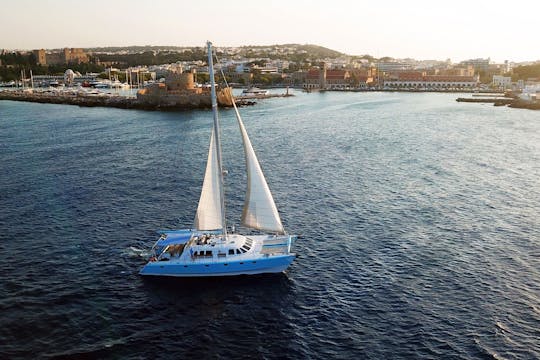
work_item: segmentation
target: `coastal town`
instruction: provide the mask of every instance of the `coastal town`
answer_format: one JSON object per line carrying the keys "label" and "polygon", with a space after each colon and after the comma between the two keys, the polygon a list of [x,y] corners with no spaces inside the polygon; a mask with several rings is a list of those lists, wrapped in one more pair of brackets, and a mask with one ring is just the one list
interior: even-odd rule
{"label": "coastal town", "polygon": [[[513,98],[533,109],[540,100],[540,62],[516,63],[511,62],[495,63],[488,58],[470,59],[454,63],[449,59],[443,61],[433,60],[397,59],[386,57],[377,59],[368,55],[351,56],[319,46],[290,44],[283,45],[248,47],[227,47],[217,48],[218,60],[215,67],[225,78],[229,84],[236,88],[296,88],[307,92],[320,91],[416,91],[447,92],[494,92],[510,94]],[[13,88],[26,93],[3,92],[1,98],[13,98],[24,99],[30,97],[35,101],[64,103],[76,89],[77,98],[66,103],[113,104],[110,106],[143,108],[154,107],[208,107],[208,68],[201,48],[151,46],[147,47],[103,48],[83,49],[79,48],[20,50],[0,50],[0,87]],[[93,98],[101,94],[96,88],[121,90],[136,89],[136,101],[127,97],[111,96],[91,101],[81,100],[81,96]],[[230,105],[226,94],[220,94],[221,105]],[[56,88],[55,96],[43,93],[43,89]],[[58,88],[69,90],[60,92],[62,96],[58,97]],[[255,97],[260,98],[265,96],[261,91]],[[36,90],[34,95],[29,96],[29,90]],[[223,82],[219,75],[218,82]]]}

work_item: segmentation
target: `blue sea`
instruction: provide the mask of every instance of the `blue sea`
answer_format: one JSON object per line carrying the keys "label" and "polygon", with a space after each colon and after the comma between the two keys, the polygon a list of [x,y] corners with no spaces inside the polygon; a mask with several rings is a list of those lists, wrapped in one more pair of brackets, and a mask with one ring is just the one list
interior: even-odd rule
{"label": "blue sea", "polygon": [[[0,101],[0,359],[112,359],[540,359],[540,112],[480,104],[456,103],[456,94],[424,93],[297,93],[295,97],[263,100],[241,111],[287,231],[301,235],[294,248],[300,256],[284,274],[221,279],[163,280],[142,278],[138,274],[157,236],[155,229],[191,227],[201,188],[212,121],[210,111],[156,112]],[[239,223],[246,179],[240,134],[231,110],[221,112],[229,226]]]}

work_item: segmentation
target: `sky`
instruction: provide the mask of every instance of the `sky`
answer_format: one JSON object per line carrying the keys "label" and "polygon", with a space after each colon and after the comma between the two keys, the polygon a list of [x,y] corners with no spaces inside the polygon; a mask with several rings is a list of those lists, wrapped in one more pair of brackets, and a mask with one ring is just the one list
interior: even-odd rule
{"label": "sky", "polygon": [[368,54],[376,57],[413,58],[421,60],[443,60],[450,59],[454,62],[474,58],[490,58],[498,63],[506,60],[518,62],[540,60],[539,1],[529,0],[514,1],[466,0],[439,1],[413,0],[404,1],[390,0],[377,1],[349,0],[267,0],[263,1],[211,0],[202,1],[160,0],[0,0],[0,49],[23,49],[146,45],[203,46],[208,39],[216,46],[267,45],[293,43],[320,45],[352,55]]}

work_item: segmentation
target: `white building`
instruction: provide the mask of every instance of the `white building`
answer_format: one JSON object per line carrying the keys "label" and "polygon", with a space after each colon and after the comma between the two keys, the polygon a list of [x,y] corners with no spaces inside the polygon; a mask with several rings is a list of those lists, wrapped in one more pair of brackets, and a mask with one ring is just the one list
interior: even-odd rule
{"label": "white building", "polygon": [[449,76],[428,75],[424,76],[411,77],[406,79],[384,79],[384,87],[388,89],[427,90],[445,90],[468,89],[473,89],[478,85],[478,81],[477,77],[463,76]]}
{"label": "white building", "polygon": [[495,87],[499,88],[504,89],[510,88],[512,83],[511,78],[512,77],[508,77],[500,75],[493,75],[492,85]]}

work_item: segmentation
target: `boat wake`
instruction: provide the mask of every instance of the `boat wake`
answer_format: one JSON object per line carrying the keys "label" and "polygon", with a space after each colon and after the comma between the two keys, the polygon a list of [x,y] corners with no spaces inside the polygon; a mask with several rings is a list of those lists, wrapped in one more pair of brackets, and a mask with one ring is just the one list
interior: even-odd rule
{"label": "boat wake", "polygon": [[123,251],[123,254],[129,257],[145,258],[149,258],[151,255],[151,251],[147,249],[141,249],[131,246],[129,247]]}

